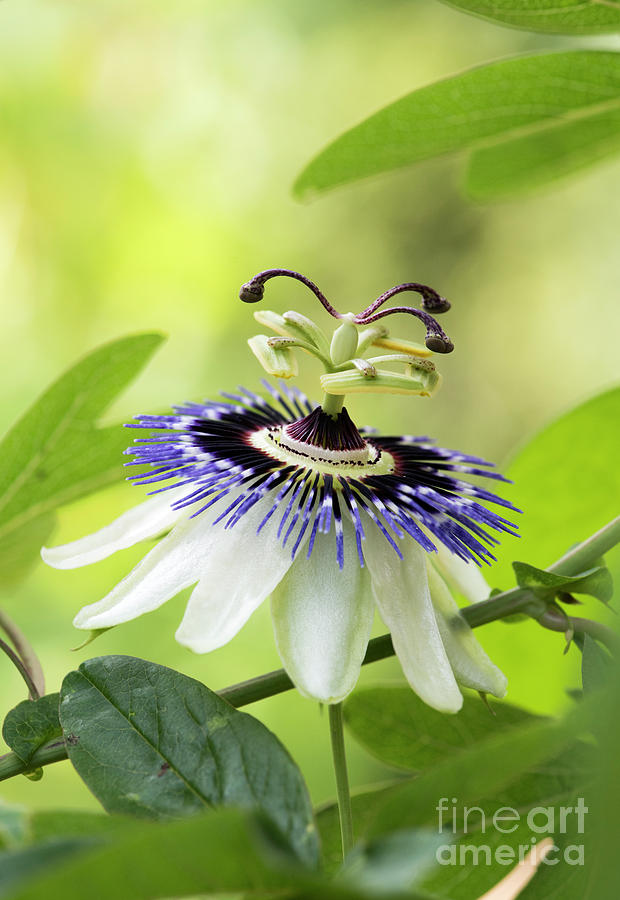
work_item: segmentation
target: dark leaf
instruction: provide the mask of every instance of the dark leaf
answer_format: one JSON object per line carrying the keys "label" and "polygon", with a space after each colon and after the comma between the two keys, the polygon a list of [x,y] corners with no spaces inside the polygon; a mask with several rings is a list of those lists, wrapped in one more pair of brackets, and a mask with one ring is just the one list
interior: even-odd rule
{"label": "dark leaf", "polygon": [[6,744],[28,765],[36,750],[52,739],[62,737],[58,711],[59,699],[59,693],[54,693],[35,700],[24,700],[7,714],[2,729],[2,734]]}
{"label": "dark leaf", "polygon": [[489,736],[532,722],[543,720],[519,708],[503,702],[492,703],[492,712],[476,697],[466,696],[461,711],[453,716],[438,712],[423,702],[406,686],[364,688],[349,696],[345,703],[345,719],[349,729],[360,743],[383,762],[410,770],[421,770],[433,765]]}
{"label": "dark leaf", "polygon": [[299,770],[275,736],[250,715],[239,712],[199,682],[163,666],[130,657],[110,656],[89,660],[65,678],[61,691],[60,717],[70,759],[84,781],[109,812],[161,819],[195,814],[209,807],[232,806],[261,809],[276,825],[302,860],[313,865],[319,852],[307,791]]}

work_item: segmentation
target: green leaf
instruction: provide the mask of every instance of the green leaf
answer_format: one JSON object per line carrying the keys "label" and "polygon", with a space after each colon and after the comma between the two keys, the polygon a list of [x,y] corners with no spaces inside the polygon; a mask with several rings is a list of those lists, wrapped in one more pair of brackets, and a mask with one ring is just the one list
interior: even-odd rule
{"label": "green leaf", "polygon": [[[207,816],[197,816],[189,820],[156,825],[149,823],[134,824],[115,841],[107,841],[90,848],[80,847],[75,838],[64,840],[65,859],[51,860],[56,864],[40,874],[21,871],[22,886],[11,894],[11,900],[41,900],[58,897],[68,900],[83,900],[84,896],[96,896],[97,900],[151,900],[163,897],[178,897],[207,892],[234,892],[281,889],[292,881],[290,875],[277,869],[265,859],[264,840],[255,821],[239,810],[219,810]],[[32,848],[31,862],[38,863],[37,855],[55,845],[47,843]]]}
{"label": "green leaf", "polygon": [[20,576],[38,555],[40,547],[53,528],[55,509],[122,478],[122,452],[129,443],[126,433],[120,426],[97,428],[96,423],[117,396],[138,373],[163,339],[159,334],[143,334],[124,338],[100,347],[68,371],[45,392],[4,437],[0,445],[0,455],[4,463],[0,475],[0,563],[5,578]]}
{"label": "green leaf", "polygon": [[35,751],[49,741],[62,735],[58,711],[59,693],[44,696],[36,700],[25,700],[20,703],[8,713],[3,724],[2,734],[6,743],[26,764],[30,762]]}
{"label": "green leaf", "polygon": [[587,595],[595,597],[605,604],[609,603],[613,595],[613,581],[609,570],[602,566],[593,568],[576,576],[565,576],[534,567],[526,563],[515,561],[513,567],[518,585],[531,591],[542,598],[552,597],[558,594],[567,592]]}
{"label": "green leaf", "polygon": [[461,711],[452,717],[432,709],[417,697],[408,687],[385,687],[374,687],[358,690],[347,698],[344,709],[345,720],[350,731],[361,744],[382,761],[395,766],[415,771],[425,769],[489,736],[530,723],[542,720],[519,708],[503,702],[493,703],[493,713],[476,697],[466,696]]}
{"label": "green leaf", "polygon": [[[514,481],[510,500],[525,512],[520,522],[519,554],[535,566],[545,567],[560,557],[573,545],[586,539],[617,516],[620,491],[620,468],[615,462],[620,441],[620,387],[598,395],[573,409],[541,430],[520,449],[508,467],[507,475]],[[511,563],[515,548],[503,546],[497,549],[498,563],[493,566],[493,581],[511,583],[514,576]],[[576,574],[563,569],[562,574]]]}
{"label": "green leaf", "polygon": [[562,848],[562,852],[553,851],[552,858],[557,859],[556,874],[571,868],[562,856],[567,832],[578,826],[579,818],[588,825],[587,813],[582,810],[589,808],[591,770],[586,781],[577,764],[583,760],[592,765],[592,747],[583,746],[547,763],[543,772],[536,770],[526,773],[500,792],[469,807],[457,799],[457,804],[449,808],[441,825],[444,845],[438,854],[442,864],[434,869],[422,886],[434,896],[465,900],[482,895],[505,876],[511,867],[519,862],[519,849],[530,850],[533,839],[538,841],[551,836],[555,845]]}
{"label": "green leaf", "polygon": [[436,866],[436,850],[445,843],[445,838],[435,831],[423,829],[411,829],[384,836],[368,843],[359,842],[347,858],[341,876],[342,883],[375,894],[381,894],[403,892],[420,883],[430,870]]}
{"label": "green leaf", "polygon": [[379,808],[371,825],[370,834],[377,835],[393,829],[422,827],[436,820],[438,804],[441,798],[458,797],[460,802],[466,804],[491,796],[502,790],[522,774],[545,763],[559,754],[578,737],[579,732],[590,727],[595,707],[584,702],[561,720],[540,720],[525,724],[519,728],[512,728],[478,742],[440,762],[394,792]]}
{"label": "green leaf", "polygon": [[91,791],[97,796],[107,811],[161,819],[194,814],[208,807],[235,806],[261,809],[286,836],[299,858],[312,865],[318,857],[318,845],[307,791],[299,770],[275,736],[253,717],[238,711],[200,683],[168,668],[131,657],[110,656],[91,659],[65,677],[61,691],[60,716],[70,760]]}
{"label": "green leaf", "polygon": [[[509,197],[553,182],[616,154],[620,148],[620,111],[611,98],[609,103],[601,102],[599,112],[594,107],[591,111],[572,110],[561,115],[568,117],[538,128],[534,133],[516,136],[512,140],[476,150],[469,159],[465,177],[466,192],[476,200],[485,201]],[[610,70],[610,82],[614,76]]]}
{"label": "green leaf", "polygon": [[443,0],[447,5],[490,21],[529,31],[562,34],[595,34],[620,31],[620,7],[614,2],[601,3],[590,0],[584,3],[578,0],[520,0],[516,3],[512,0]]}
{"label": "green leaf", "polygon": [[[513,560],[517,556],[542,569],[559,559],[573,546],[587,539],[617,517],[620,492],[620,467],[616,462],[620,440],[620,387],[601,393],[574,407],[525,440],[510,460],[505,473],[514,483],[509,489],[509,499],[524,512],[519,519],[519,548],[505,540],[494,552],[497,558],[487,578],[495,585],[507,588],[514,584]],[[493,648],[493,657],[508,677],[512,701],[546,712],[565,704],[565,685],[577,677],[581,655],[572,651],[562,657],[562,638],[541,629],[532,621],[515,628],[493,623],[484,627],[484,636]],[[617,582],[620,577],[620,554],[615,550],[606,556],[606,564]],[[562,567],[553,571],[573,576],[580,570]]]}
{"label": "green leaf", "polygon": [[11,889],[11,899],[14,895],[12,891],[17,888],[25,881],[29,880],[72,857],[79,851],[90,847],[94,843],[92,839],[79,837],[65,838],[60,837],[51,839],[36,846],[28,846],[19,848],[0,854],[0,897],[9,896],[7,892]]}
{"label": "green leaf", "polygon": [[585,633],[582,654],[582,685],[585,693],[595,692],[609,685],[612,675],[611,659],[608,653],[589,635]]}
{"label": "green leaf", "polygon": [[6,804],[0,799],[0,849],[20,844],[24,840],[27,829],[27,813],[26,809],[20,806],[13,806]]}
{"label": "green leaf", "polygon": [[[620,150],[620,53],[582,50],[525,56],[489,64],[416,90],[386,107],[343,134],[316,156],[300,174],[293,189],[298,196],[307,196],[443,154],[464,150],[478,150],[487,155],[479,165],[474,156],[467,186],[480,197],[493,196],[515,189],[514,167],[519,170],[518,187],[543,183]],[[519,168],[519,160],[528,148],[527,166]],[[489,165],[488,158],[497,152],[496,165]]]}

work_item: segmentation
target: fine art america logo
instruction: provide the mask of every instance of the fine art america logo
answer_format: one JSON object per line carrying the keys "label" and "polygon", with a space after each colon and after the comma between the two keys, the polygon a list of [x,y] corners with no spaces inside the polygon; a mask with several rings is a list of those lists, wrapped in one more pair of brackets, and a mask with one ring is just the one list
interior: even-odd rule
{"label": "fine art america logo", "polygon": [[[534,844],[544,838],[571,833],[583,834],[588,809],[582,797],[577,798],[576,806],[536,806],[523,813],[512,807],[506,806],[499,807],[492,813],[479,807],[458,807],[458,798],[440,798],[437,808],[439,833],[457,836],[472,834],[487,836],[485,841],[468,844],[466,840],[444,844],[437,848],[436,857],[438,863],[445,866],[497,865],[512,866],[518,863],[524,863]],[[554,842],[542,860],[543,865],[555,866],[562,861],[571,866],[584,866],[584,844],[566,844],[560,848]],[[513,834],[520,831],[518,844],[501,843],[500,835]]]}

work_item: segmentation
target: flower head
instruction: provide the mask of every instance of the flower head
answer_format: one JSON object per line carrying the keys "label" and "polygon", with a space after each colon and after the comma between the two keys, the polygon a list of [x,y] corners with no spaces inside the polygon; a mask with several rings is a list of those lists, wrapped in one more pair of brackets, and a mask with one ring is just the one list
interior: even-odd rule
{"label": "flower head", "polygon": [[[150,488],[151,497],[100,531],[65,546],[41,551],[46,562],[60,569],[92,563],[144,539],[166,534],[133,571],[103,599],[79,611],[74,625],[89,630],[111,627],[154,609],[188,586],[195,585],[176,636],[179,642],[202,654],[229,642],[261,602],[271,595],[276,644],[285,667],[301,693],[325,702],[338,702],[353,689],[366,649],[376,607],[392,635],[394,647],[410,685],[431,707],[456,712],[463,700],[458,684],[498,695],[505,693],[505,677],[489,660],[462,617],[441,573],[471,599],[481,599],[489,592],[477,566],[491,560],[497,532],[514,533],[514,524],[484,504],[514,509],[510,503],[462,476],[504,480],[481,459],[436,447],[428,437],[386,437],[356,427],[343,403],[345,391],[393,391],[430,397],[441,381],[428,356],[453,349],[450,340],[426,310],[412,311],[427,327],[427,347],[389,339],[385,328],[369,325],[385,314],[376,310],[399,289],[417,289],[434,311],[446,311],[448,303],[422,284],[394,288],[357,316],[338,314],[313,284],[297,274],[274,269],[242,287],[241,298],[250,303],[261,299],[266,278],[288,273],[308,284],[331,314],[343,321],[330,342],[312,321],[296,314],[259,313],[255,318],[274,329],[279,337],[256,336],[249,344],[269,374],[293,375],[295,347],[314,354],[325,363],[323,404],[313,404],[301,392],[282,383],[278,390],[265,381],[266,396],[243,389],[221,400],[181,405],[170,415],[142,415],[131,426],[146,434],[129,447],[130,465],[149,466],[131,479]],[[365,358],[363,352],[373,345],[396,351],[386,356]],[[405,363],[405,375],[378,368],[384,362]]]}

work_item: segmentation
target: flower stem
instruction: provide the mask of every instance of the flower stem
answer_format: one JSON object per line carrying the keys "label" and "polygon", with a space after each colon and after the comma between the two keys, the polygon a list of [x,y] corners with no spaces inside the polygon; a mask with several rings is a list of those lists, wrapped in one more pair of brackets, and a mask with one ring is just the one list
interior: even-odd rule
{"label": "flower stem", "polygon": [[340,395],[325,393],[322,405],[323,412],[332,416],[332,418],[336,418],[341,411],[344,403],[345,395]]}
{"label": "flower stem", "polygon": [[336,780],[338,807],[339,812],[343,860],[353,846],[353,829],[351,801],[344,740],[343,721],[343,703],[329,704],[329,719],[332,753]]}

